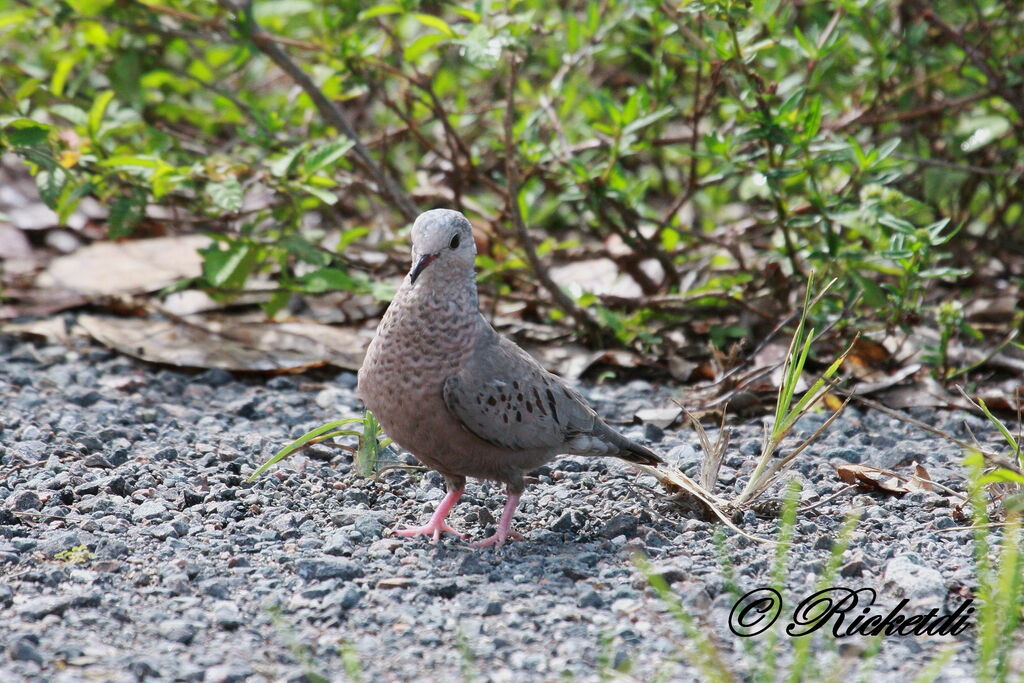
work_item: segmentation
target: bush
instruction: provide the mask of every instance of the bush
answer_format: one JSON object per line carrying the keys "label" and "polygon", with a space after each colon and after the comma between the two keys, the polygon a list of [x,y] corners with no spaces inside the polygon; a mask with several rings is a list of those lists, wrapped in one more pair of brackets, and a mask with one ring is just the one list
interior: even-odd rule
{"label": "bush", "polygon": [[[890,3],[882,0],[709,2],[446,3],[274,0],[236,7],[231,2],[74,0],[34,3],[0,0],[0,30],[8,58],[0,66],[4,95],[0,144],[26,159],[44,200],[65,219],[86,194],[108,205],[110,236],[130,236],[155,219],[178,230],[208,229],[218,242],[204,253],[204,288],[228,297],[256,273],[272,273],[281,289],[264,303],[269,315],[286,305],[290,293],[370,289],[370,277],[353,269],[346,253],[360,242],[383,247],[420,207],[448,206],[466,211],[496,237],[481,261],[487,281],[505,290],[528,263],[554,300],[551,317],[568,315],[623,344],[642,347],[664,342],[663,334],[708,305],[720,319],[710,336],[720,344],[771,325],[796,305],[794,281],[813,269],[842,279],[850,322],[908,326],[933,315],[931,304],[951,295],[942,283],[962,282],[1007,243],[1020,244],[1024,185],[1019,182],[1024,110],[1024,26],[1013,3],[991,0]],[[640,295],[627,297],[588,293],[586,283],[560,299],[543,272],[547,263],[607,255],[634,280]]]}

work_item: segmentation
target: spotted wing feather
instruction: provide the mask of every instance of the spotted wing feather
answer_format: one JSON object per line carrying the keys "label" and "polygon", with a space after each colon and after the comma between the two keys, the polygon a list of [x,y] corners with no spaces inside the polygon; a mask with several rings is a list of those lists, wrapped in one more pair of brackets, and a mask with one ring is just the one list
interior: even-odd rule
{"label": "spotted wing feather", "polygon": [[478,437],[494,445],[511,450],[549,449],[564,453],[577,435],[590,433],[598,417],[578,393],[542,368],[535,360],[513,343],[492,332],[484,337],[459,372],[447,378],[443,390],[444,400],[450,412],[470,431]]}

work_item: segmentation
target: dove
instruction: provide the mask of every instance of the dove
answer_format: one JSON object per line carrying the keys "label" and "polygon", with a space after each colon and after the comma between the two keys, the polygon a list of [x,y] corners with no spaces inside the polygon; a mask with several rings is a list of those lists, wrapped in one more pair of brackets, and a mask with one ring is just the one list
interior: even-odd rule
{"label": "dove", "polygon": [[474,269],[476,249],[470,222],[458,211],[434,208],[419,215],[412,226],[412,267],[383,316],[358,373],[358,394],[389,437],[427,466],[442,474],[448,491],[426,525],[396,529],[395,534],[406,537],[428,535],[436,542],[443,533],[466,538],[447,523],[448,515],[463,493],[468,478],[499,482],[507,487],[507,498],[495,535],[473,544],[481,547],[502,545],[510,538],[521,540],[523,536],[512,530],[511,521],[525,488],[525,475],[561,455],[608,456],[654,466],[663,462],[658,455],[611,429],[573,388],[547,370],[512,341],[498,334],[479,311]]}

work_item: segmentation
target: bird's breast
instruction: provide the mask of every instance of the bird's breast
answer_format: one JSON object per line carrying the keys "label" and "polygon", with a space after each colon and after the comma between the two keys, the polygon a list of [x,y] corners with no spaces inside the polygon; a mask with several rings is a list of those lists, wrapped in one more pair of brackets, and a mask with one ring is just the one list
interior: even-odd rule
{"label": "bird's breast", "polygon": [[389,433],[404,431],[405,423],[416,422],[416,412],[423,410],[445,410],[442,393],[444,381],[459,370],[475,344],[477,331],[476,319],[467,315],[457,302],[425,296],[414,296],[415,290],[409,291],[404,286],[385,314],[369,347],[359,374],[359,395]]}

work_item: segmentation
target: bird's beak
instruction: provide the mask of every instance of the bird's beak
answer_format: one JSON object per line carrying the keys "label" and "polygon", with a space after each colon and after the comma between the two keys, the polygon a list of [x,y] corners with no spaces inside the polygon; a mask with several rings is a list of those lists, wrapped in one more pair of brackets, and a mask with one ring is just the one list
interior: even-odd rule
{"label": "bird's beak", "polygon": [[423,270],[433,262],[439,255],[439,253],[432,253],[421,256],[412,270],[410,275],[412,284],[415,282]]}

